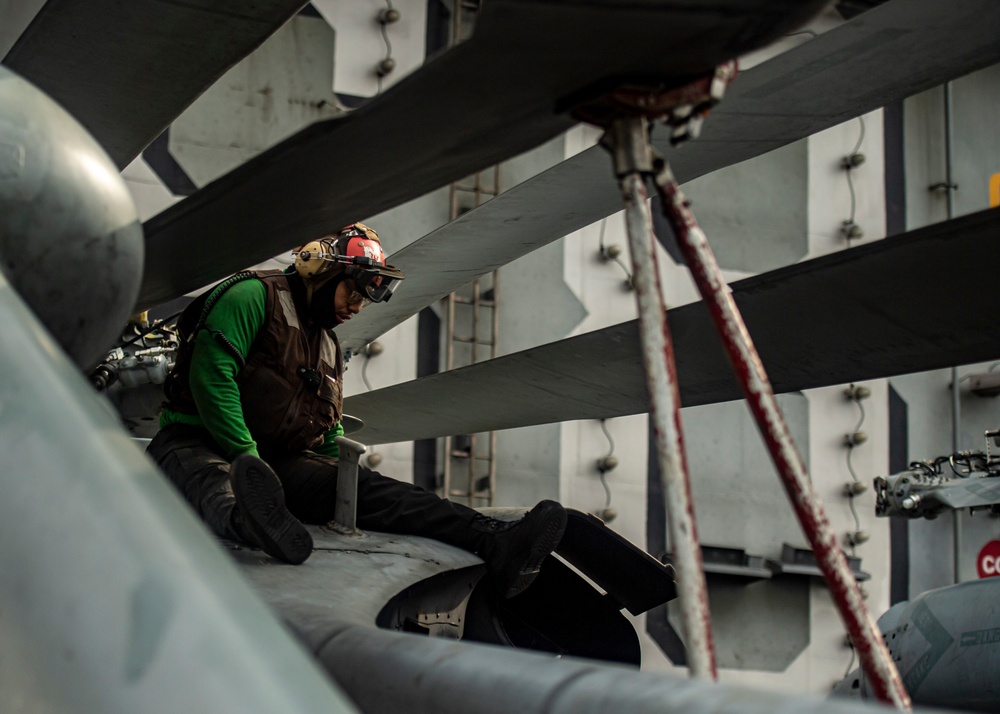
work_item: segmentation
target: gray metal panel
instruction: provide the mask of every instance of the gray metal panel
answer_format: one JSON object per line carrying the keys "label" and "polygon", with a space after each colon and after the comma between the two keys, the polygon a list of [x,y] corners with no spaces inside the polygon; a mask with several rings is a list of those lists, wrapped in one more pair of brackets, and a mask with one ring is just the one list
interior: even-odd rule
{"label": "gray metal panel", "polygon": [[[709,237],[720,268],[754,274],[776,269],[803,259],[808,251],[808,232],[809,147],[806,139],[768,152],[752,161],[742,162],[702,176],[685,185],[684,190],[697,215],[700,226]],[[679,249],[674,249],[674,261],[681,263]],[[765,185],[769,190],[752,190]]]}
{"label": "gray metal panel", "polygon": [[322,527],[309,526],[314,543],[314,552],[303,565],[292,568],[283,566],[261,552],[233,544],[228,545],[244,574],[265,601],[300,633],[321,639],[323,622],[332,618],[346,624],[357,624],[375,628],[377,615],[393,597],[416,583],[448,571],[479,566],[485,571],[482,560],[471,553],[425,538],[358,531],[357,535],[340,535]]}
{"label": "gray metal panel", "polygon": [[[692,480],[692,489],[700,542],[721,546],[737,547],[772,558],[778,557],[789,534],[801,534],[801,529],[792,508],[775,508],[776,504],[786,504],[787,495],[779,479],[775,477],[774,467],[751,413],[744,403],[732,402],[690,408],[682,411],[686,453]],[[792,439],[809,469],[810,439],[809,402],[802,394],[778,395],[778,402],[784,414]],[[746,516],[750,513],[768,513],[765,526],[760,519]]]}
{"label": "gray metal panel", "polygon": [[[701,138],[675,150],[668,147],[666,131],[654,131],[653,139],[659,150],[668,155],[678,181],[685,182],[767,152],[957,76],[1000,60],[1000,4],[992,0],[968,0],[958,4],[929,0],[894,0],[740,75],[707,120]],[[389,304],[372,309],[337,330],[346,349],[356,350],[440,298],[485,273],[623,208],[607,152],[595,146],[519,185],[391,256],[408,276]]]}
{"label": "gray metal panel", "polygon": [[[300,14],[281,27],[254,51],[224,74],[170,124],[168,140],[162,146],[194,185],[186,186],[178,182],[168,186],[174,194],[187,195],[237,167],[254,156],[314,122],[338,116],[344,113],[331,84],[336,50],[336,33],[323,18]],[[143,157],[163,181],[165,172],[148,150]],[[157,213],[167,204],[156,206]]]}
{"label": "gray metal panel", "polygon": [[[713,577],[708,575],[709,596],[711,601],[713,638],[719,667],[728,669],[784,672],[809,645],[811,628],[810,611],[811,585],[808,578],[779,578],[754,581],[733,577]],[[675,623],[680,622],[675,602],[670,604],[671,620]]]}
{"label": "gray metal panel", "polygon": [[106,149],[120,169],[128,164],[207,87],[238,61],[250,53],[303,6],[305,0],[188,0],[184,2],[164,2],[160,0],[48,0],[2,62],[36,84],[77,118]]}
{"label": "gray metal panel", "polygon": [[[923,706],[946,706],[968,711],[997,711],[1000,706],[1000,690],[995,683],[1000,653],[1000,613],[996,607],[1000,578],[990,577],[924,592],[912,600],[895,605],[880,618],[878,623],[914,703]],[[855,670],[836,687],[835,694],[872,700],[869,683],[861,672]]]}
{"label": "gray metal panel", "polygon": [[47,0],[0,0],[0,17],[4,17],[4,21],[0,27],[0,58],[5,56]]}
{"label": "gray metal panel", "polygon": [[[145,223],[148,263],[138,304],[151,307],[365,216],[370,216],[543,143],[574,124],[566,112],[574,103],[597,96],[621,79],[641,77],[676,86],[753,47],[760,46],[813,15],[824,3],[819,0],[717,0],[709,4],[687,0],[648,0],[626,3],[609,0],[577,0],[557,3],[520,0],[493,0],[483,5],[474,37],[438,57],[346,118],[318,122]],[[485,250],[480,263],[499,265]],[[436,269],[449,271],[447,261]]]}
{"label": "gray metal panel", "polygon": [[[1000,358],[1000,335],[984,326],[981,316],[1000,313],[1000,292],[994,290],[995,266],[1000,256],[996,235],[1000,227],[1000,211],[989,210],[735,283],[733,291],[776,391],[784,392]],[[357,439],[368,444],[401,441],[575,419],[599,419],[647,411],[647,401],[635,320],[491,361],[348,398],[344,409],[367,422]],[[703,305],[696,303],[669,311],[684,407],[743,398]]]}
{"label": "gray metal panel", "polygon": [[253,592],[181,498],[121,428],[113,414],[25,306],[0,271],[0,643],[0,712],[207,713],[342,712],[354,711]]}

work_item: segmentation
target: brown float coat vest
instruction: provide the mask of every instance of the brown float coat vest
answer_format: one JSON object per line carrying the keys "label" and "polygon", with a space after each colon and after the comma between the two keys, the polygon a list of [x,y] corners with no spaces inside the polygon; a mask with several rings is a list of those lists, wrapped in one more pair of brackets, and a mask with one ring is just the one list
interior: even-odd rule
{"label": "brown float coat vest", "polygon": [[[334,331],[320,328],[303,329],[288,278],[279,271],[247,271],[243,276],[257,279],[266,287],[265,315],[244,365],[237,375],[244,420],[261,453],[292,452],[316,448],[322,444],[326,435],[340,420],[342,413],[342,355]],[[182,339],[175,367],[164,386],[169,409],[183,413],[196,414],[197,410],[190,392],[188,379],[194,337],[204,326],[204,300],[198,300],[187,308],[178,323]]]}

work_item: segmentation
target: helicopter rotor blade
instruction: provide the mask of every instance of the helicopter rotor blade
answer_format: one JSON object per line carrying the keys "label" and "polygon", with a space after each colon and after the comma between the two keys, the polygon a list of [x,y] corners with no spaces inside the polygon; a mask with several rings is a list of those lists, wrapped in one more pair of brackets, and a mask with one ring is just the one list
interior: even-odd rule
{"label": "helicopter rotor blade", "polygon": [[[675,149],[669,146],[669,131],[653,131],[652,139],[658,150],[668,156],[678,181],[685,182],[780,147],[953,78],[1000,60],[1000,45],[992,28],[1000,25],[1000,4],[987,0],[955,7],[932,0],[893,0],[841,26],[740,74],[707,120],[699,139]],[[337,330],[344,348],[353,352],[430,304],[479,277],[582,227],[622,210],[621,201],[607,152],[595,145],[509,190],[396,252],[391,260],[408,274],[391,302]]]}
{"label": "helicopter rotor blade", "polygon": [[138,307],[145,308],[169,300],[369,215],[374,215],[543,143],[575,124],[569,110],[600,98],[624,81],[675,88],[714,71],[717,65],[772,40],[809,18],[825,4],[820,0],[720,0],[706,5],[666,1],[623,4],[609,0],[553,3],[493,0],[483,5],[473,37],[443,53],[381,95],[346,116],[315,123],[146,222],[147,262]]}
{"label": "helicopter rotor blade", "polygon": [[4,58],[2,63],[36,85],[64,107],[95,137],[120,168],[124,168],[206,89],[242,58],[247,56],[305,5],[304,0],[275,0],[264,3],[247,3],[240,0],[189,0],[185,2],[163,2],[159,0],[87,0],[48,0]]}
{"label": "helicopter rotor blade", "polygon": [[[1000,336],[993,329],[988,316],[1000,313],[1000,296],[993,288],[994,267],[1000,256],[996,235],[1000,228],[1000,210],[991,209],[733,283],[732,290],[776,392],[787,392],[921,371],[1000,358]],[[580,419],[599,419],[645,412],[648,406],[636,320],[458,369],[347,398],[344,411],[366,422],[357,439],[368,444],[404,441]],[[672,309],[667,313],[673,337],[682,406],[695,406],[743,398],[703,303],[699,302]]]}

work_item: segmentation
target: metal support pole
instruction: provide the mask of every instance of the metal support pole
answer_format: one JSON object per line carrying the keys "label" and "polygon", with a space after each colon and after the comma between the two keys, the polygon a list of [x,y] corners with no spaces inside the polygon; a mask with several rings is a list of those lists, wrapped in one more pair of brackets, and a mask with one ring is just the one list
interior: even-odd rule
{"label": "metal support pole", "polygon": [[[478,360],[479,322],[479,316],[481,289],[480,281],[476,279],[473,283],[471,327],[470,356],[470,364],[476,364]],[[476,490],[477,442],[476,434],[472,432],[469,436],[469,457],[467,463],[467,505],[474,507],[476,503],[475,494]],[[481,174],[477,172],[475,179],[475,205],[479,206],[481,195]]]}
{"label": "metal support pole", "polygon": [[878,629],[867,608],[856,580],[847,563],[835,533],[813,488],[803,462],[795,447],[767,376],[741,315],[706,239],[668,165],[659,158],[655,178],[664,209],[700,293],[707,306],[745,393],[749,405],[801,525],[810,543],[836,605],[858,652],[862,667],[878,699],[888,702],[903,710],[911,709],[910,699]]}
{"label": "metal support pole", "polygon": [[646,119],[633,117],[615,120],[605,137],[606,145],[610,148],[626,206],[626,216],[635,290],[638,304],[640,336],[661,478],[668,516],[671,540],[674,546],[673,562],[677,575],[682,624],[691,677],[715,680],[717,676],[708,599],[681,430],[680,404],[673,350],[659,276],[645,176],[652,171],[652,154]]}
{"label": "metal support pole", "polygon": [[[447,372],[455,367],[455,343],[454,339],[456,314],[456,295],[453,291],[447,297],[447,319],[446,353],[445,368]],[[454,442],[453,436],[445,436],[443,446],[442,497],[447,499],[451,498],[452,476],[452,454]],[[452,217],[457,216],[457,205],[455,195],[455,185],[452,183]]]}
{"label": "metal support pole", "polygon": [[360,457],[367,451],[367,446],[341,435],[333,439],[339,450],[339,458],[337,482],[337,491],[334,518],[334,522],[348,533],[357,533],[356,516],[358,469]]}
{"label": "metal support pole", "polygon": [[[945,173],[947,220],[955,218],[955,188],[953,169],[953,100],[952,81],[947,81],[944,86]],[[952,366],[951,371],[952,392],[951,396],[952,438],[952,453],[958,453],[960,449],[961,419],[961,405],[958,370],[957,366]],[[955,584],[961,581],[960,568],[962,545],[962,510],[957,509],[952,512],[953,546],[953,580]]]}

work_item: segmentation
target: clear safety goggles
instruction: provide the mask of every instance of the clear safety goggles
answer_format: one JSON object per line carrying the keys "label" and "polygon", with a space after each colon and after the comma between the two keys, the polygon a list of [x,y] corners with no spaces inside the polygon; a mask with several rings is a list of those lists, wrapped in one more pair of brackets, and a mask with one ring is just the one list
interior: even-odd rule
{"label": "clear safety goggles", "polygon": [[[357,301],[348,299],[353,305],[365,300],[375,303],[388,301],[399,284],[401,280],[377,270],[366,269],[356,265],[347,265],[346,270],[346,275],[356,282],[357,288],[355,292],[361,299]],[[352,294],[351,298],[356,297]]]}

